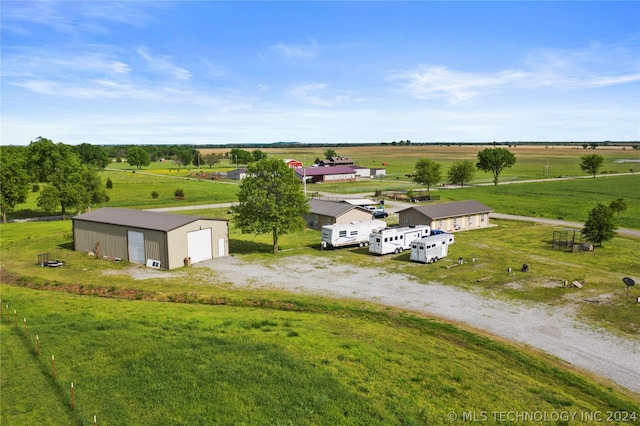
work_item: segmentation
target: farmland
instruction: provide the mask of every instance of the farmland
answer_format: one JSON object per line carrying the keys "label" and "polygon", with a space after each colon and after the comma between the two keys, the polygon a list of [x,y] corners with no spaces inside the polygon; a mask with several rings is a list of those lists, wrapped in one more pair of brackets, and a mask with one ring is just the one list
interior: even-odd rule
{"label": "farmland", "polygon": [[[449,412],[492,410],[592,412],[617,411],[640,412],[637,397],[601,379],[576,372],[549,356],[464,328],[413,313],[364,302],[328,298],[268,288],[239,287],[199,268],[185,268],[163,277],[134,280],[127,274],[131,265],[97,260],[72,251],[71,221],[1,224],[2,306],[7,303],[29,321],[29,336],[5,314],[2,319],[2,421],[8,424],[87,424],[97,414],[99,424],[436,424],[446,422]],[[552,226],[497,220],[492,228],[457,234],[451,257],[430,268],[408,262],[408,253],[389,257],[372,257],[363,249],[331,251],[318,250],[319,232],[308,230],[281,237],[280,261],[309,255],[325,263],[361,268],[377,268],[383,273],[404,274],[424,283],[432,281],[509,302],[561,307],[617,335],[634,341],[640,333],[640,305],[626,306],[621,276],[637,273],[638,239],[619,237],[590,253],[569,253],[551,249]],[[580,221],[593,204],[623,197],[630,208],[621,214],[620,225],[640,229],[639,175],[572,180],[439,190],[443,200],[476,199],[501,212]],[[141,208],[182,206],[234,202],[237,183],[198,178],[191,171],[160,164],[134,173],[121,163],[102,173],[113,181],[109,206]],[[390,176],[379,184],[385,190],[417,187],[405,176],[419,156],[427,155],[447,166],[462,158],[473,159],[478,147],[441,147],[427,152],[425,147],[338,148],[338,153],[371,164],[387,162]],[[562,176],[582,176],[577,159],[585,151],[553,147],[532,149],[516,147],[517,165],[505,172],[504,180],[538,179],[543,158],[562,168]],[[231,223],[230,252],[245,261],[267,266],[272,263],[268,236],[243,235]],[[613,163],[620,158],[638,159],[640,153],[627,149],[603,149],[608,172],[629,172],[629,163]],[[322,156],[322,150],[264,150],[271,155],[292,158]],[[42,251],[68,262],[64,268],[40,268],[35,261]],[[506,265],[518,266],[525,261],[532,265],[532,273],[514,278],[504,273]],[[185,214],[229,218],[228,209],[181,211]],[[77,388],[76,410],[70,410],[69,385],[73,381]],[[563,288],[562,280],[586,282],[582,290]],[[474,263],[450,268],[458,257],[479,259]],[[38,359],[33,335],[39,334],[43,351]],[[174,200],[173,191],[179,187],[185,190],[185,200]],[[57,377],[52,377],[50,355],[57,356]],[[348,184],[334,184],[332,190],[346,193]],[[36,209],[33,193],[25,209]],[[220,164],[212,170],[231,169],[231,164]],[[490,178],[478,175],[478,184]]]}

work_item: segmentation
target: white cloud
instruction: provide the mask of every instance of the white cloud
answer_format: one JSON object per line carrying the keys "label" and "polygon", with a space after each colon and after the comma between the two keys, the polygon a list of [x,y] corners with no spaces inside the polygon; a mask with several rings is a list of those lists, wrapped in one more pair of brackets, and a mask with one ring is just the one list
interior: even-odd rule
{"label": "white cloud", "polygon": [[191,77],[191,73],[186,69],[173,64],[170,56],[164,55],[153,56],[142,49],[138,49],[137,53],[148,62],[149,65],[153,70],[171,75],[180,80],[189,80]]}
{"label": "white cloud", "polygon": [[330,107],[341,101],[351,98],[350,97],[347,92],[341,91],[329,90],[329,85],[322,83],[312,82],[295,86],[288,91],[289,96],[306,103],[317,106]]}
{"label": "white cloud", "polygon": [[273,52],[281,56],[289,58],[313,58],[317,56],[318,51],[318,47],[314,41],[308,44],[288,44],[280,42],[275,45],[269,47],[269,51]]}
{"label": "white cloud", "polygon": [[404,82],[404,89],[413,96],[420,99],[444,98],[451,103],[458,103],[507,85],[511,85],[528,77],[528,73],[516,70],[506,70],[494,73],[478,73],[454,71],[442,66],[432,66],[428,67],[421,67],[415,70],[392,73],[387,79],[392,81],[399,80]]}
{"label": "white cloud", "polygon": [[571,51],[554,49],[539,49],[528,54],[522,61],[519,67],[500,70],[493,72],[477,72],[465,70],[454,70],[442,65],[419,66],[412,69],[391,71],[386,80],[399,82],[404,90],[412,96],[419,99],[427,99],[442,98],[453,104],[464,102],[476,97],[499,91],[508,91],[514,89],[533,89],[541,87],[549,87],[563,89],[591,89],[640,82],[640,63],[637,58],[637,48],[622,45],[608,46],[595,43],[586,48]]}

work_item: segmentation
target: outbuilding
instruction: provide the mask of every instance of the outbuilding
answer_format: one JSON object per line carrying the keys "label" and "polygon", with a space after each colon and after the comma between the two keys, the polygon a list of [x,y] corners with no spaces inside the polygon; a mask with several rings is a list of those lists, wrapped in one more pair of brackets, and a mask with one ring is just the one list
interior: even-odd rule
{"label": "outbuilding", "polygon": [[398,211],[400,226],[421,225],[429,225],[432,230],[439,230],[447,232],[484,228],[489,226],[489,214],[493,209],[485,205],[474,200],[465,200],[467,201],[414,206]]}
{"label": "outbuilding", "polygon": [[227,256],[229,251],[229,233],[228,220],[121,208],[104,208],[76,216],[72,218],[73,226],[74,249],[110,259],[120,259],[162,269],[171,269],[215,258]]}
{"label": "outbuilding", "polygon": [[316,199],[312,199],[308,202],[309,206],[309,212],[305,214],[305,220],[309,228],[321,230],[324,225],[343,224],[347,224],[353,222],[362,222],[372,220],[372,214],[370,210],[364,207],[341,202],[329,201]]}

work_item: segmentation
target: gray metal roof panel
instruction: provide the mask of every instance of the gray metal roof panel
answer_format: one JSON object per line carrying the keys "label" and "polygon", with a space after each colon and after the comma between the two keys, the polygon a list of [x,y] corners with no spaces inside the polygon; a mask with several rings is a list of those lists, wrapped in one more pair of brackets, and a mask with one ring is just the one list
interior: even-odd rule
{"label": "gray metal roof panel", "polygon": [[436,219],[482,213],[487,213],[494,210],[487,206],[474,200],[467,200],[465,201],[427,205],[413,206],[409,208],[401,210],[400,212],[413,209],[419,212],[429,218]]}
{"label": "gray metal roof panel", "polygon": [[71,219],[75,220],[111,224],[145,229],[156,230],[167,232],[177,228],[201,219],[212,220],[207,218],[158,212],[140,210],[117,208],[102,208],[90,212],[78,215]]}
{"label": "gray metal roof panel", "polygon": [[310,213],[312,213],[327,216],[337,217],[342,215],[352,210],[356,209],[368,212],[367,209],[346,203],[314,199],[310,199],[308,203],[310,208]]}

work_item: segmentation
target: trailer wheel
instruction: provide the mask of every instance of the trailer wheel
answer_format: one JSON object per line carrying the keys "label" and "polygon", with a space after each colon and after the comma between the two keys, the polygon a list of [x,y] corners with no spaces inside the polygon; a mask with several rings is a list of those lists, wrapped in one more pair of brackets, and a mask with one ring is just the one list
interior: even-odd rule
{"label": "trailer wheel", "polygon": [[397,253],[395,254],[400,254],[402,250],[400,248],[396,248],[395,252]]}
{"label": "trailer wheel", "polygon": [[362,242],[361,243],[360,241],[359,246],[361,249],[364,245],[364,243]]}
{"label": "trailer wheel", "polygon": [[367,242],[365,242],[364,245],[366,247],[370,244]]}
{"label": "trailer wheel", "polygon": [[434,259],[434,263],[438,261],[440,259],[436,256]]}

